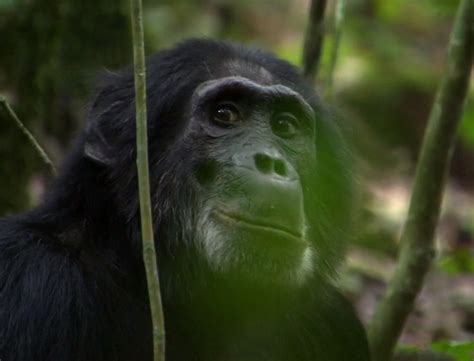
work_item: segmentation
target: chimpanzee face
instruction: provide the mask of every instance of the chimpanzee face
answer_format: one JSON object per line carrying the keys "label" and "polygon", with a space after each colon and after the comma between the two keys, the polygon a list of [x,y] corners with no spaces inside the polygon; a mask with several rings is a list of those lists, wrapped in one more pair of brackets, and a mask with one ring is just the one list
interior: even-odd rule
{"label": "chimpanzee face", "polygon": [[305,170],[309,171],[315,160],[315,116],[312,108],[297,92],[281,84],[260,85],[256,82],[241,76],[230,76],[204,82],[195,91],[191,99],[190,118],[186,132],[190,142],[205,146],[195,159],[194,174],[200,196],[204,200],[197,224],[197,242],[210,265],[214,270],[242,273],[258,278],[263,277],[281,281],[302,282],[313,269],[314,251],[307,233],[307,222],[304,206],[304,190]]}

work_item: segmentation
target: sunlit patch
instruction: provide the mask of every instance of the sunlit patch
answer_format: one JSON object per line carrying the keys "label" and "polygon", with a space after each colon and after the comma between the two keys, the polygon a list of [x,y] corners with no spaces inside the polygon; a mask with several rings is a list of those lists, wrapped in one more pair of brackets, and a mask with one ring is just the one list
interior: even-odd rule
{"label": "sunlit patch", "polygon": [[314,249],[311,247],[307,247],[304,251],[302,256],[300,265],[295,272],[294,281],[297,285],[301,285],[305,284],[308,278],[313,274],[314,270],[314,266],[315,258]]}

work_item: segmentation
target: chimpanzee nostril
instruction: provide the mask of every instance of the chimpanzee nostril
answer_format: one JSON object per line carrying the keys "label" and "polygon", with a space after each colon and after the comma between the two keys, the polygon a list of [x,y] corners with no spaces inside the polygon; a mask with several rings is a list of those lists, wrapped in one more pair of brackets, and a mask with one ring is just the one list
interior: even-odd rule
{"label": "chimpanzee nostril", "polygon": [[260,153],[258,153],[254,155],[254,159],[256,168],[261,172],[265,174],[267,174],[273,171],[273,160],[268,155]]}
{"label": "chimpanzee nostril", "polygon": [[278,157],[273,157],[270,155],[263,153],[257,153],[253,156],[256,169],[263,174],[272,174],[277,175],[283,177],[287,177],[289,174],[289,170],[286,162]]}
{"label": "chimpanzee nostril", "polygon": [[274,172],[279,175],[282,176],[287,176],[288,174],[287,168],[284,161],[280,160],[281,159],[277,159],[275,160],[274,161]]}

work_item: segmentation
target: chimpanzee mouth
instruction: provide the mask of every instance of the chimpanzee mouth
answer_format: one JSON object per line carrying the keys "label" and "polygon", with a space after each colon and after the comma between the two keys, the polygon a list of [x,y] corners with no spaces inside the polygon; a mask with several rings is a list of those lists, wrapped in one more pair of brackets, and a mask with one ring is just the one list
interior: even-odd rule
{"label": "chimpanzee mouth", "polygon": [[302,232],[294,230],[284,226],[274,224],[265,220],[259,219],[250,219],[240,214],[233,212],[225,211],[220,208],[211,212],[217,217],[229,223],[244,227],[256,232],[263,233],[268,233],[276,235],[280,237],[287,238],[299,243],[307,243],[303,236]]}

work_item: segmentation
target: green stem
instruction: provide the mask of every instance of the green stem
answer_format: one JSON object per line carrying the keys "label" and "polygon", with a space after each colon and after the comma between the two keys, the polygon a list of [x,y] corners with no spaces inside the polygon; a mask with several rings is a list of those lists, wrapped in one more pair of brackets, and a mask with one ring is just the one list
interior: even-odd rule
{"label": "green stem", "polygon": [[319,66],[324,33],[324,16],[327,0],[312,0],[310,8],[309,20],[306,31],[305,36],[302,61],[303,65],[303,74],[309,81],[314,82],[316,78]]}
{"label": "green stem", "polygon": [[137,161],[138,179],[138,185],[140,205],[141,226],[144,264],[146,272],[153,331],[153,352],[155,361],[165,361],[165,332],[159,279],[154,238],[152,217],[150,195],[147,126],[146,93],[146,74],[144,49],[142,0],[131,0],[134,65],[135,88],[136,122]]}
{"label": "green stem", "polygon": [[333,39],[328,71],[327,74],[325,84],[325,94],[326,98],[331,99],[333,94],[333,81],[334,73],[337,61],[341,38],[345,12],[345,0],[337,0],[335,12],[335,21],[333,35]]}
{"label": "green stem", "polygon": [[383,361],[391,359],[395,345],[402,331],[405,322],[413,307],[417,295],[422,287],[425,276],[431,265],[434,254],[433,240],[439,216],[443,190],[449,167],[468,87],[474,52],[474,0],[462,0],[459,7],[450,40],[448,56],[443,75],[429,118],[420,154],[406,223],[401,236],[399,261],[393,277],[389,283],[387,291],[376,310],[369,329],[369,338],[374,361]]}
{"label": "green stem", "polygon": [[33,147],[37,152],[43,161],[48,167],[52,175],[56,175],[56,170],[53,163],[44,150],[32,134],[20,120],[9,104],[6,99],[0,96],[0,106],[4,109],[6,113],[15,123],[22,133],[26,136]]}

